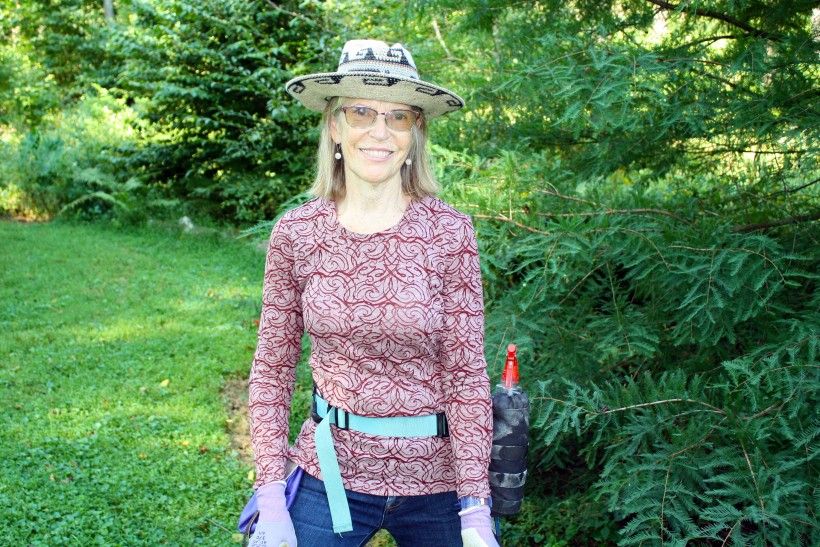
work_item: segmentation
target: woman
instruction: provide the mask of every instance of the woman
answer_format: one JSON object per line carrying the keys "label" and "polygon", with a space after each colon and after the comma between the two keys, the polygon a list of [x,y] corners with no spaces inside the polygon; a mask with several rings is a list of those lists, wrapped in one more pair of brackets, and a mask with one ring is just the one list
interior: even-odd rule
{"label": "woman", "polygon": [[[462,108],[464,102],[454,93],[419,79],[411,54],[402,45],[356,39],[345,43],[337,72],[299,77],[287,83],[287,91],[308,108],[324,112],[312,201],[286,213],[274,227],[267,256],[258,344],[251,372],[249,401],[259,517],[251,546],[278,546],[364,545],[381,527],[387,529],[400,545],[457,545],[496,546],[490,515],[488,469],[492,432],[490,393],[483,352],[483,301],[475,234],[469,219],[434,196],[437,189],[425,149],[427,119]],[[312,375],[315,387],[312,418],[305,422],[293,448],[287,446],[289,410],[304,329],[310,334]],[[285,486],[295,489],[295,493],[286,499]],[[299,467],[285,475],[291,460]]]}

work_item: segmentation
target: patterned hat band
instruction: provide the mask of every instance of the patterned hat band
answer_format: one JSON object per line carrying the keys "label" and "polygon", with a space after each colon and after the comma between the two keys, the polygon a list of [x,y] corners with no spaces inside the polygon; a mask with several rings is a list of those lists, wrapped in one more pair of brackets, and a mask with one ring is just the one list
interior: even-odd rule
{"label": "patterned hat band", "polygon": [[[361,72],[374,72],[382,74],[396,76],[418,80],[419,75],[410,53],[400,44],[395,44],[391,47],[384,49],[375,49],[371,40],[351,40],[345,45],[339,63],[338,72],[342,73]],[[356,49],[359,45],[363,46]]]}
{"label": "patterned hat band", "polygon": [[464,101],[452,91],[421,79],[411,53],[402,45],[397,43],[390,46],[383,42],[374,40],[351,40],[344,45],[336,72],[311,74],[294,78],[286,84],[287,92],[311,110],[322,111],[333,97],[346,97],[358,99],[370,99],[410,105],[420,108],[428,118],[454,111],[464,107]]}

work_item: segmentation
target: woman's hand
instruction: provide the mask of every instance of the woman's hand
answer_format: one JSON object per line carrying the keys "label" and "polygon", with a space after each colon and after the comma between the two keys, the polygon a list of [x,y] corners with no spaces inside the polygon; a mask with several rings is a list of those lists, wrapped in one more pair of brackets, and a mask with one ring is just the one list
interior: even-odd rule
{"label": "woman's hand", "polygon": [[298,547],[293,524],[286,506],[285,489],[285,481],[278,481],[261,486],[257,491],[257,506],[259,515],[254,534],[250,537],[249,547]]}
{"label": "woman's hand", "polygon": [[500,547],[493,533],[493,522],[488,505],[484,505],[468,508],[458,513],[461,518],[461,534],[464,547]]}

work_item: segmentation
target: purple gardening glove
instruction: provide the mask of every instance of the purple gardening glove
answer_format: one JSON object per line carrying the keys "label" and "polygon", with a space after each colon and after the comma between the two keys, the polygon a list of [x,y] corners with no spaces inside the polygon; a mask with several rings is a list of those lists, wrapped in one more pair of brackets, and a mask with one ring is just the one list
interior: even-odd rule
{"label": "purple gardening glove", "polygon": [[485,505],[468,508],[458,513],[461,519],[461,534],[463,547],[500,547],[493,533],[493,522],[489,507]]}
{"label": "purple gardening glove", "polygon": [[297,547],[297,543],[294,528],[286,506],[285,481],[277,481],[259,487],[256,493],[259,518],[253,535],[250,539],[249,547]]}

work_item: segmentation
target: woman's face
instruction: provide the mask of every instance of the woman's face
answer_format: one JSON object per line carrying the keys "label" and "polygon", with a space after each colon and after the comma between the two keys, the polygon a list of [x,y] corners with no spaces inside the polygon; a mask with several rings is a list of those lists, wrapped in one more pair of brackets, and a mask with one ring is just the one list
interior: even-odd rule
{"label": "woman's face", "polygon": [[[331,118],[331,136],[334,142],[341,145],[341,151],[345,164],[345,177],[347,182],[351,182],[351,178],[355,178],[359,181],[376,185],[388,182],[401,184],[400,169],[406,159],[412,139],[410,130],[404,131],[388,128],[384,114],[377,116],[372,126],[363,128],[352,127],[348,122],[344,113]],[[413,110],[409,105],[375,100],[344,98],[339,107],[367,107],[381,113],[397,110]]]}

